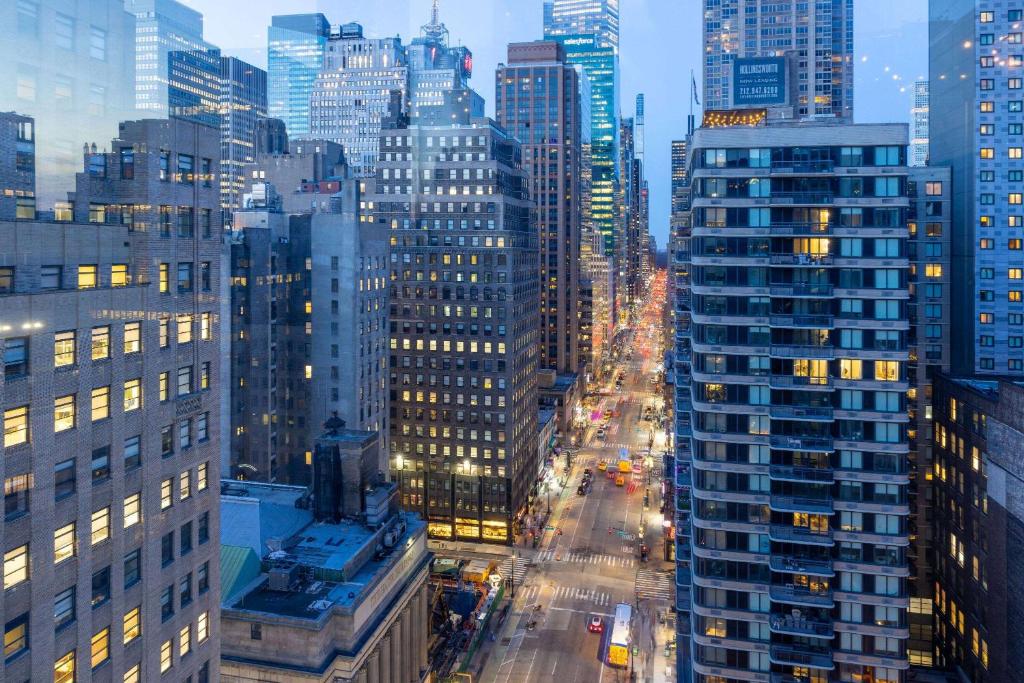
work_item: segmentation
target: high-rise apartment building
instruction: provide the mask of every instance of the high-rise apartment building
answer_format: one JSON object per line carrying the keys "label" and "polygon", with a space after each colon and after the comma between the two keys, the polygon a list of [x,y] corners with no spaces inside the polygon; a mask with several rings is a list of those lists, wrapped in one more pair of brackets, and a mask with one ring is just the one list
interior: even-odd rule
{"label": "high-rise apartment building", "polygon": [[12,112],[0,112],[0,149],[4,152],[0,157],[0,220],[31,219],[36,218],[35,167],[35,123],[33,118]]}
{"label": "high-rise apartment building", "polygon": [[77,181],[74,206],[57,214],[57,222],[26,220],[1,223],[0,279],[11,284],[4,300],[3,365],[0,393],[3,415],[5,514],[3,522],[5,649],[0,675],[5,680],[73,681],[101,677],[116,681],[216,680],[219,660],[218,429],[219,318],[215,299],[220,267],[219,200],[214,174],[220,146],[215,132],[182,121],[150,120],[123,123],[108,153],[89,152]]}
{"label": "high-rise apartment building", "polygon": [[214,128],[221,132],[221,109],[222,87],[221,83],[222,57],[219,48],[169,52],[167,56],[167,108],[168,116]]}
{"label": "high-rise apartment building", "polygon": [[[1024,169],[1019,168],[1022,149],[1018,133],[1024,125],[1024,100],[1017,88],[1019,84],[1015,55],[1007,54],[1005,59],[993,54],[1003,44],[1004,36],[1019,36],[1021,11],[989,0],[936,0],[929,4],[929,86],[939,115],[929,120],[930,163],[951,166],[953,191],[952,294],[952,325],[953,371],[960,374],[1024,374],[1024,275],[1024,253],[1014,235],[1024,223],[1024,206],[1019,184]],[[1005,38],[1010,45],[1018,38]]]}
{"label": "high-rise apartment building", "polygon": [[779,88],[780,99],[788,99],[796,117],[828,115],[853,121],[854,0],[819,0],[815,2],[778,2],[774,0],[703,0],[704,85],[704,110],[719,110],[750,105],[749,97],[764,97],[763,88],[754,93],[739,87],[747,81],[744,73],[737,73],[736,59],[786,56],[786,61],[774,82]]}
{"label": "high-rise apartment building", "polygon": [[687,140],[673,140],[671,144],[671,211],[673,215],[682,209],[682,192],[687,183],[686,153],[687,149]]}
{"label": "high-rise apartment building", "polygon": [[71,4],[63,0],[33,0],[0,3],[0,26],[4,26],[0,49],[0,63],[4,64],[5,78],[0,79],[0,112],[12,111],[34,118],[37,137],[36,162],[36,197],[38,210],[51,211],[56,202],[65,199],[68,188],[73,186],[75,173],[80,170],[82,143],[108,140],[117,134],[118,122],[131,118],[134,111],[135,24],[132,15],[124,10],[124,0],[99,0]]}
{"label": "high-rise apartment building", "polygon": [[332,141],[343,145],[347,164],[356,177],[372,176],[377,156],[381,122],[389,114],[393,93],[397,93],[404,110],[408,97],[409,76],[405,53],[400,38],[365,38],[360,24],[350,23],[342,26],[339,34],[331,38],[326,49],[323,67],[314,84],[311,99],[310,130],[312,139]]}
{"label": "high-rise apartment building", "polygon": [[679,552],[678,604],[692,629],[689,646],[694,681],[765,679],[902,681],[907,668],[908,550],[908,335],[907,126],[768,122],[763,111],[710,113],[691,139],[692,235],[689,241],[689,329],[678,328],[689,341],[676,356],[688,361],[689,394],[677,403],[677,453],[677,510],[690,516],[690,552]]}
{"label": "high-rise apartment building", "polygon": [[201,13],[186,6],[177,0],[124,0],[124,8],[135,17],[134,48],[135,59],[134,106],[143,115],[156,118],[168,116],[170,112],[168,99],[169,81],[169,54],[173,52],[193,52],[210,50],[213,46],[203,40],[203,17]]}
{"label": "high-rise apartment building", "polygon": [[390,468],[393,481],[398,481],[403,506],[424,516],[430,537],[511,544],[518,519],[525,512],[541,468],[537,445],[538,294],[537,239],[519,142],[490,120],[479,119],[452,126],[416,126],[397,121],[383,128],[373,196],[366,197],[366,220],[391,228],[390,276]]}
{"label": "high-rise apartment building", "polygon": [[619,175],[619,123],[618,47],[619,35],[617,0],[546,0],[544,8],[544,39],[557,41],[563,45],[568,63],[582,67],[590,83],[591,151],[590,213],[594,228],[604,235],[606,255],[616,257],[616,242],[621,240],[622,227],[616,205]]}
{"label": "high-rise apartment building", "polygon": [[983,683],[1019,680],[1024,667],[1024,653],[1018,645],[1024,620],[1020,564],[1024,549],[1024,514],[1019,493],[1024,485],[1024,467],[1019,446],[1024,438],[1024,384],[1004,378],[960,378],[942,375],[936,378],[933,447],[935,585],[934,610],[936,666],[955,672],[958,679]]}
{"label": "high-rise apartment building", "polygon": [[308,138],[310,133],[310,101],[316,79],[323,67],[325,51],[330,32],[330,25],[323,13],[273,16],[268,32],[268,111],[270,117],[284,120],[290,139]]}
{"label": "high-rise apartment building", "polygon": [[257,130],[259,121],[267,117],[267,73],[261,69],[234,57],[222,57],[220,64],[219,120],[221,131],[221,172],[220,179],[222,206],[226,211],[241,208],[242,195],[245,185],[245,172],[247,165],[255,163],[257,156]]}
{"label": "high-rise apartment building", "polygon": [[911,110],[912,120],[911,143],[911,166],[923,166],[928,163],[929,139],[928,127],[929,123],[929,85],[927,80],[919,80],[914,82],[913,89],[914,103]]}
{"label": "high-rise apartment building", "polygon": [[540,366],[574,374],[582,369],[579,354],[580,317],[581,159],[581,140],[583,121],[580,88],[581,75],[567,62],[561,45],[553,41],[528,42],[508,45],[508,65],[499,64],[496,75],[496,117],[499,124],[520,141],[524,167],[530,179],[530,195],[536,204],[540,270]]}
{"label": "high-rise apartment building", "polygon": [[910,595],[908,657],[911,665],[929,666],[934,662],[932,642],[932,617],[934,541],[932,532],[933,504],[931,471],[933,459],[932,427],[934,410],[933,379],[939,372],[949,372],[951,352],[950,310],[948,304],[951,278],[950,257],[952,204],[951,176],[949,167],[926,166],[909,168],[907,194],[910,201],[908,216],[908,255],[911,260],[908,345],[910,356],[907,373],[911,386],[908,396],[910,458],[909,521],[909,591]]}

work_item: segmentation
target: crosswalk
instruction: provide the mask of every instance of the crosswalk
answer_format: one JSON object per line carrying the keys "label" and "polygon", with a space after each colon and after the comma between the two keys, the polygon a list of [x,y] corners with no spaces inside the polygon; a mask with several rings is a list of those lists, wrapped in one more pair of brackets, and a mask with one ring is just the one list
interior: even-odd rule
{"label": "crosswalk", "polygon": [[[569,604],[588,603],[596,607],[606,607],[614,602],[612,595],[608,592],[592,588],[586,588],[562,586],[555,586],[550,594],[544,599],[553,606]],[[541,601],[543,588],[537,585],[530,585],[517,590],[517,599],[520,595],[527,605]]]}
{"label": "crosswalk", "polygon": [[[614,567],[630,567],[635,565],[635,559],[631,557],[622,557],[613,555],[571,551],[567,552],[553,549],[539,551],[536,557],[537,562],[557,562],[596,565],[606,565]],[[628,547],[628,551],[632,551],[631,547],[623,546],[624,549]]]}
{"label": "crosswalk", "polygon": [[503,579],[509,579],[514,577],[514,581],[517,586],[523,582],[526,578],[527,569],[529,565],[529,559],[522,557],[515,557],[514,574],[513,573],[513,557],[509,556],[504,558],[499,564],[497,571]]}
{"label": "crosswalk", "polygon": [[636,590],[639,598],[644,599],[672,600],[674,596],[674,587],[671,573],[644,568],[638,570],[636,581]]}

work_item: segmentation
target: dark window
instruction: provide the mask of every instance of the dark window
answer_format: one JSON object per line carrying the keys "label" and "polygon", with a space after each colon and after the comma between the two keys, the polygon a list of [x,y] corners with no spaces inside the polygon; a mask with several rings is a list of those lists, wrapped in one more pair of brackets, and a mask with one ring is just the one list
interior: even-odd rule
{"label": "dark window", "polygon": [[92,481],[95,483],[106,480],[110,477],[110,446],[104,446],[93,450],[92,455]]}
{"label": "dark window", "polygon": [[141,549],[136,549],[131,551],[124,556],[124,587],[126,589],[138,582],[141,578]]}
{"label": "dark window", "polygon": [[209,683],[209,661],[203,663],[198,672],[197,677],[197,683]]}
{"label": "dark window", "polygon": [[53,289],[60,289],[62,286],[62,266],[55,265],[49,266],[42,266],[40,274],[40,288],[48,290]]}
{"label": "dark window", "polygon": [[160,600],[161,608],[161,617],[164,622],[174,615],[173,594],[174,587],[172,585],[167,587],[162,591]]}
{"label": "dark window", "polygon": [[197,569],[197,590],[199,594],[205,593],[209,588],[209,563],[205,562]]}
{"label": "dark window", "polygon": [[59,630],[63,627],[75,621],[76,617],[76,586],[72,586],[56,595],[54,601],[54,613],[55,629]]}
{"label": "dark window", "polygon": [[94,608],[110,599],[110,567],[108,566],[94,573],[92,577],[92,596],[91,603]]}
{"label": "dark window", "polygon": [[134,151],[132,147],[124,147],[120,149],[120,164],[121,178],[125,180],[129,180],[134,178]]}
{"label": "dark window", "polygon": [[180,547],[179,554],[184,555],[192,551],[193,535],[192,522],[190,521],[181,526],[179,537]]}
{"label": "dark window", "polygon": [[75,458],[70,458],[55,465],[54,478],[54,490],[55,500],[59,500],[73,494],[76,490],[76,465]]}
{"label": "dark window", "polygon": [[200,263],[200,286],[203,291],[211,291],[211,262],[205,261]]}
{"label": "dark window", "polygon": [[124,446],[124,464],[126,471],[138,467],[141,463],[140,436],[136,435],[125,439]]}
{"label": "dark window", "polygon": [[261,624],[257,623],[252,623],[250,626],[250,635],[251,639],[256,640],[262,640],[262,633]]}
{"label": "dark window", "polygon": [[178,236],[184,238],[192,238],[194,234],[194,212],[192,207],[182,206],[178,208]]}
{"label": "dark window", "polygon": [[10,520],[29,512],[30,493],[33,478],[31,474],[23,474],[9,477],[4,480],[5,508],[5,519]]}
{"label": "dark window", "polygon": [[174,532],[172,531],[161,537],[161,560],[162,566],[166,566],[172,562],[174,558],[173,552]]}
{"label": "dark window", "polygon": [[201,545],[209,541],[209,512],[205,512],[198,518],[198,543]]}
{"label": "dark window", "polygon": [[[15,337],[4,340],[4,352],[3,356],[5,377],[9,379],[26,376],[29,370],[29,344],[28,337]],[[2,269],[0,267],[0,293],[4,292]]]}
{"label": "dark window", "polygon": [[183,607],[192,602],[192,573],[190,572],[179,581],[179,603],[181,607]]}
{"label": "dark window", "polygon": [[194,184],[194,156],[179,153],[177,159],[178,182],[186,184]]}
{"label": "dark window", "polygon": [[193,264],[189,262],[180,262],[177,267],[177,287],[179,292],[190,292],[193,288]]}
{"label": "dark window", "polygon": [[174,454],[173,431],[173,425],[169,425],[161,428],[161,453],[164,458]]}
{"label": "dark window", "polygon": [[20,654],[27,651],[29,647],[29,625],[28,621],[29,613],[27,612],[5,623],[4,642],[4,654],[5,662],[9,662]]}
{"label": "dark window", "polygon": [[212,160],[207,158],[201,158],[201,171],[204,187],[211,187],[213,178],[212,169]]}
{"label": "dark window", "polygon": [[[159,179],[163,181],[168,180],[169,176],[170,156],[170,152],[161,149],[159,160]],[[161,207],[162,211],[165,207]]]}

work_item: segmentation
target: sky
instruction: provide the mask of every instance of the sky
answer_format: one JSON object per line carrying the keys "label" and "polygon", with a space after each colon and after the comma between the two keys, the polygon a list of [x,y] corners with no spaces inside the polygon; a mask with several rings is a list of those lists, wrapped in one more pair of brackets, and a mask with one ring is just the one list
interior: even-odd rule
{"label": "sky", "polygon": [[[636,93],[645,93],[647,167],[644,172],[650,188],[650,231],[662,250],[666,244],[669,224],[671,140],[683,137],[690,104],[690,73],[692,69],[700,86],[702,0],[620,0],[620,111],[625,117],[633,114]],[[912,103],[912,83],[927,76],[927,0],[855,0],[855,65],[854,122],[909,122]],[[272,15],[322,11],[332,25],[355,21],[362,23],[366,36],[377,37],[399,35],[408,43],[429,19],[431,0],[244,0],[181,0],[205,15],[205,38],[226,53],[266,68],[266,30]],[[507,43],[542,39],[542,0],[440,0],[441,20],[448,26],[452,43],[467,45],[474,54],[474,72],[471,83],[487,102],[487,114],[493,115],[495,65],[505,60]]]}

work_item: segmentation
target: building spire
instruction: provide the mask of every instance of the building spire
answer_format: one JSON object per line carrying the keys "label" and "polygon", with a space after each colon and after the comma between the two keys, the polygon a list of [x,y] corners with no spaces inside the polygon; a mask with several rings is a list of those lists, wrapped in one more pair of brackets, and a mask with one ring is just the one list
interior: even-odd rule
{"label": "building spire", "polygon": [[432,0],[431,21],[420,29],[426,38],[447,44],[448,31],[444,24],[439,20],[439,0]]}

